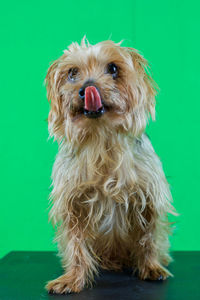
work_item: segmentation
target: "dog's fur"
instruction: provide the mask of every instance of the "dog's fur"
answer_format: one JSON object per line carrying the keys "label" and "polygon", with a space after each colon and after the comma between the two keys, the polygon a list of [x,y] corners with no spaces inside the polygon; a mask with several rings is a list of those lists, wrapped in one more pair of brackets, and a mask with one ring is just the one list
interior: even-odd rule
{"label": "dog's fur", "polygon": [[[53,188],[51,196],[52,202],[50,217],[57,229],[57,240],[64,270],[64,275],[48,283],[47,287],[48,291],[57,293],[80,292],[84,287],[92,282],[100,267],[111,270],[119,270],[124,266],[132,267],[141,279],[147,279],[154,280],[167,278],[171,274],[165,267],[170,261],[168,236],[170,228],[166,213],[173,213],[174,209],[171,203],[171,196],[161,163],[144,131],[149,116],[155,118],[155,102],[156,86],[147,70],[147,62],[135,49],[123,47],[111,41],[104,41],[92,46],[87,40],[83,39],[80,46],[76,43],[72,43],[62,56],[50,66],[46,78],[48,99],[52,102],[48,120],[49,124],[49,133],[59,142],[59,151],[53,169]],[[92,81],[98,89],[107,109],[101,117],[94,119],[87,118],[80,110],[83,106],[83,102],[77,93],[87,80]],[[115,80],[106,70],[107,65],[112,62],[118,67],[118,76]],[[73,82],[68,79],[68,73],[71,68],[77,68],[77,73]]]}

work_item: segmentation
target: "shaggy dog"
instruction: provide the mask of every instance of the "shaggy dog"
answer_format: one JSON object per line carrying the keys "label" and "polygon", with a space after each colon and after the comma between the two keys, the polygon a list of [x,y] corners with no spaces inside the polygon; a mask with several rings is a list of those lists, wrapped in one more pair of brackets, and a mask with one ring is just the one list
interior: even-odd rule
{"label": "shaggy dog", "polygon": [[155,118],[155,102],[156,86],[149,74],[147,62],[135,49],[123,47],[111,41],[104,41],[92,46],[84,37],[80,45],[72,43],[60,58],[53,62],[49,69],[46,77],[47,89],[47,95],[51,105],[48,121],[49,125],[49,132],[59,144],[59,151],[53,169],[52,207],[50,213],[50,218],[56,227],[59,252],[64,270],[64,275],[48,283],[47,288],[49,292],[60,293],[80,292],[86,286],[92,282],[99,267],[111,270],[120,270],[124,266],[132,267],[141,280],[148,279],[152,280],[165,279],[171,274],[165,267],[170,261],[168,236],[170,227],[167,217],[167,213],[174,213],[174,209],[171,203],[171,196],[161,163],[144,131],[149,117]]}

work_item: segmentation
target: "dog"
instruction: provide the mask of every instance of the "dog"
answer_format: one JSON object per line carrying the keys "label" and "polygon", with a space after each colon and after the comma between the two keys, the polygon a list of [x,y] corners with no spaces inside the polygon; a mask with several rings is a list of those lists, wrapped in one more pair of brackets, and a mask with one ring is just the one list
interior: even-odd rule
{"label": "dog", "polygon": [[49,292],[61,294],[65,293],[78,292],[92,283],[100,268],[111,270],[121,270],[124,266],[131,267],[141,280],[163,280],[172,275],[166,268],[171,260],[169,252],[169,242],[168,237],[171,231],[171,227],[168,221],[168,213],[175,214],[170,191],[159,157],[155,153],[148,136],[144,133],[149,117],[155,120],[155,98],[158,89],[148,70],[148,63],[136,49],[122,46],[110,40],[91,45],[85,37],[80,44],[72,43],[60,58],[54,61],[49,68],[46,77],[47,97],[50,102],[51,107],[48,119],[49,134],[59,143],[59,150],[53,168],[50,218],[56,228],[56,239],[65,275],[47,283],[46,287]]}

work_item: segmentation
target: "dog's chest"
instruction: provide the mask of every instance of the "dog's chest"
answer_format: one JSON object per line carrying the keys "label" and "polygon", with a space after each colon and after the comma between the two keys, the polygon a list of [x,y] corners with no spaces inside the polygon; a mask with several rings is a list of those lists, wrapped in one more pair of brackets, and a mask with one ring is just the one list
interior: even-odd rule
{"label": "dog's chest", "polygon": [[95,231],[99,233],[100,236],[110,236],[117,235],[120,239],[120,236],[125,237],[123,236],[128,235],[128,230],[130,226],[130,222],[129,217],[130,207],[127,208],[125,204],[117,202],[115,198],[109,197],[104,196],[104,199],[101,193],[101,197],[100,197],[92,208],[93,213],[92,217],[90,221],[94,226]]}

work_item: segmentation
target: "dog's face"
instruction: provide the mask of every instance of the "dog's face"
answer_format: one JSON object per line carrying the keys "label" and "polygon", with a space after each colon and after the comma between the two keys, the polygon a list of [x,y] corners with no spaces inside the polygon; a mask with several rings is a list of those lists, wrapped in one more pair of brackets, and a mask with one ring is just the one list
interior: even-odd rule
{"label": "dog's face", "polygon": [[146,74],[145,69],[147,65],[146,60],[133,49],[129,48],[123,47],[110,41],[101,42],[93,46],[83,40],[80,46],[74,43],[65,51],[63,55],[52,64],[49,69],[46,77],[48,98],[51,102],[51,110],[49,116],[49,128],[50,132],[56,139],[60,140],[66,137],[70,140],[73,139],[73,135],[79,136],[100,132],[103,128],[114,131],[127,133],[131,132],[135,135],[139,134],[144,130],[149,113],[154,119],[154,103],[155,89],[152,79]]}

